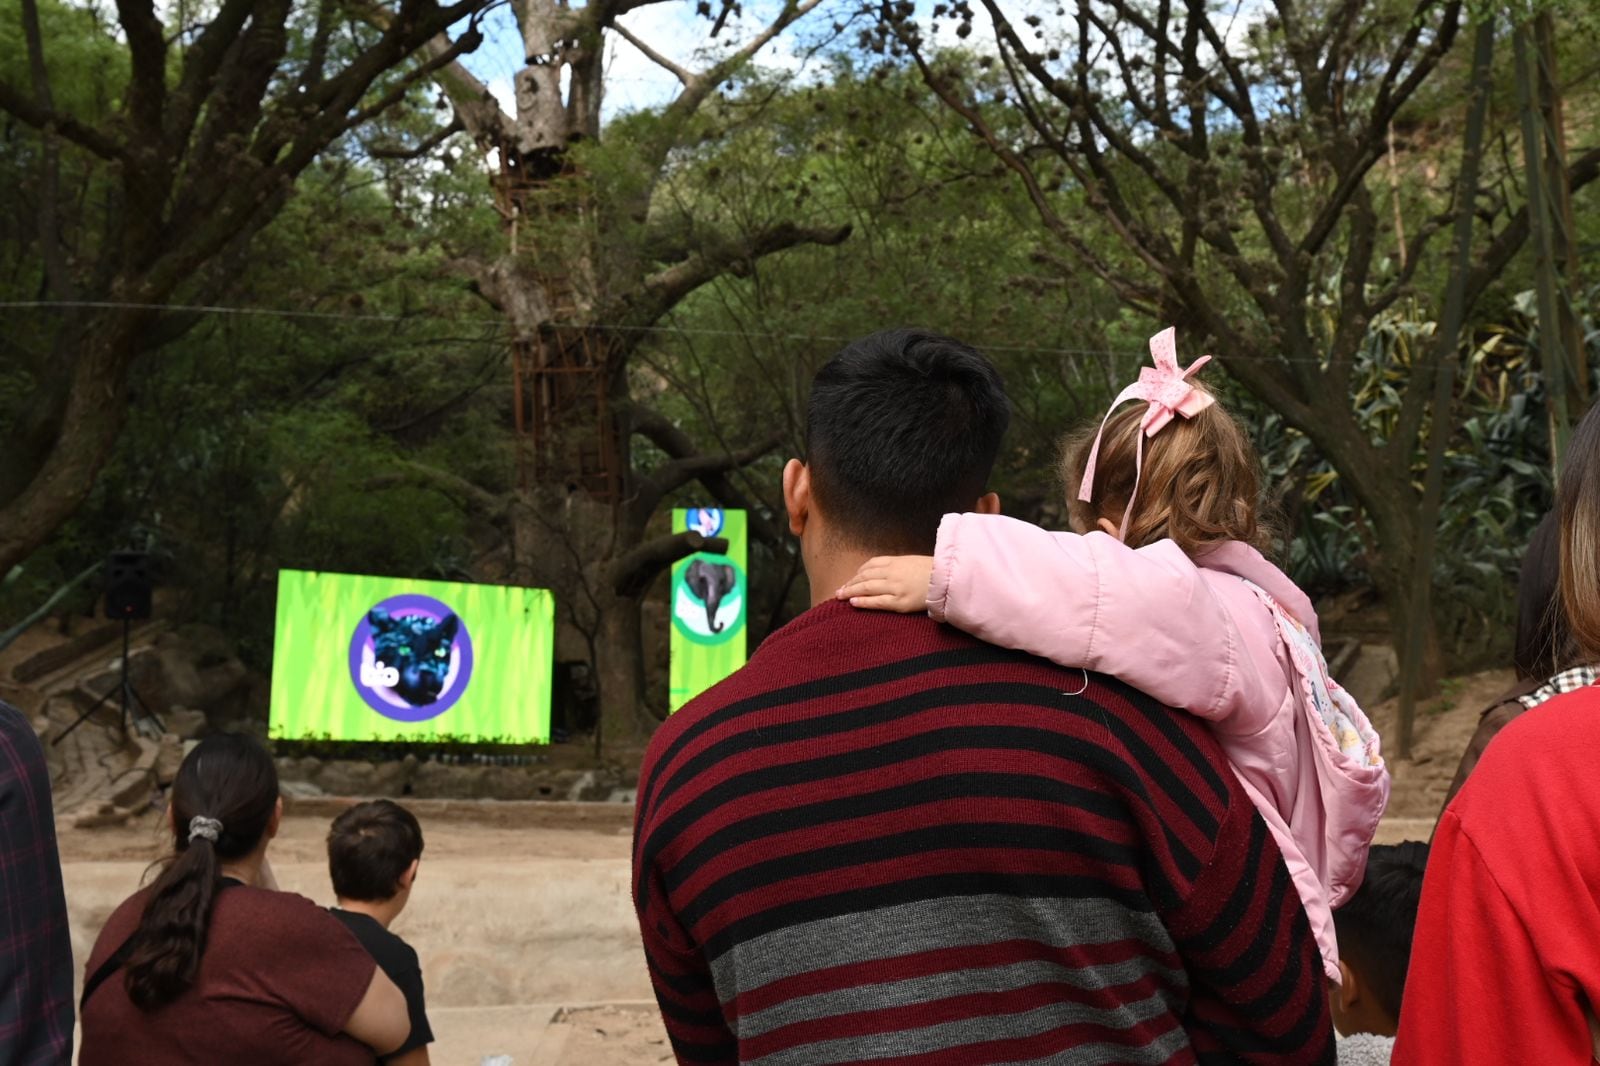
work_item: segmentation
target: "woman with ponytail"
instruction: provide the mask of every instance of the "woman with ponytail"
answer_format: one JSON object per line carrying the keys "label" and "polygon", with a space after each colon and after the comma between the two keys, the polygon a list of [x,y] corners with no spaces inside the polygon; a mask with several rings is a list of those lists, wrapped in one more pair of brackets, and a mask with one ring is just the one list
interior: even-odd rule
{"label": "woman with ponytail", "polygon": [[283,810],[275,767],[269,754],[248,735],[225,735],[204,739],[184,760],[174,781],[168,813],[175,849],[155,881],[113,911],[89,958],[80,1010],[83,1038],[80,1066],[138,1066],[174,1063],[223,1063],[234,1066],[365,1064],[404,1041],[410,1026],[403,995],[341,923],[305,897],[275,891],[266,868],[266,849],[277,832]]}

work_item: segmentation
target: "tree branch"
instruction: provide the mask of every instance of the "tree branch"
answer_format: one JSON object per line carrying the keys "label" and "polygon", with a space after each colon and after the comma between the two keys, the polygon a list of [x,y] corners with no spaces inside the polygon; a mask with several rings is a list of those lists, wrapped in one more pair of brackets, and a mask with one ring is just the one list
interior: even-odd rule
{"label": "tree branch", "polygon": [[40,130],[52,129],[63,137],[101,158],[111,162],[126,161],[127,147],[109,134],[81,122],[69,115],[43,107],[5,82],[0,80],[0,108],[30,127]]}
{"label": "tree branch", "polygon": [[[745,275],[755,261],[767,255],[803,244],[834,246],[846,240],[852,231],[851,225],[832,227],[806,227],[784,222],[742,237],[709,242],[702,251],[649,277],[636,295],[626,302],[621,320],[635,330],[652,325],[697,288],[725,274]],[[641,338],[636,333],[618,338],[624,351],[636,347]]]}
{"label": "tree branch", "polygon": [[696,76],[667,107],[665,114],[670,123],[690,116],[716,87],[787,27],[817,7],[822,0],[788,0],[771,23],[741,48]]}
{"label": "tree branch", "polygon": [[396,160],[413,160],[426,156],[453,135],[466,129],[460,115],[456,114],[449,123],[414,147],[408,148],[394,144],[369,144],[366,149],[373,158]]}
{"label": "tree branch", "polygon": [[[1528,210],[1525,204],[1512,217],[1496,236],[1469,276],[1466,287],[1466,307],[1472,307],[1487,286],[1499,275],[1525,242],[1529,232]],[[1600,147],[1590,149],[1571,163],[1567,170],[1569,190],[1575,192],[1600,178]]]}
{"label": "tree branch", "polygon": [[695,82],[697,75],[669,59],[648,45],[618,21],[610,27],[647,58],[672,74],[685,86],[690,86]]}
{"label": "tree branch", "polygon": [[776,433],[762,441],[735,452],[715,454],[695,454],[673,459],[652,472],[647,479],[655,493],[662,497],[692,481],[705,480],[742,468],[774,450],[783,442],[784,434]]}
{"label": "tree branch", "polygon": [[[424,44],[423,49],[435,61],[443,60],[444,64],[433,71],[434,80],[443,90],[453,109],[456,118],[483,149],[498,148],[512,140],[514,120],[504,112],[486,84],[473,75],[456,57],[460,54],[459,46],[445,33],[439,33]],[[393,24],[394,13],[380,4],[374,3],[362,8],[363,16],[373,25],[386,30]]]}
{"label": "tree branch", "polygon": [[374,490],[406,486],[425,488],[443,495],[465,511],[488,521],[497,527],[504,528],[509,521],[510,505],[506,499],[489,492],[451,472],[419,462],[408,461],[397,464],[393,470],[368,480],[367,488]]}
{"label": "tree branch", "polygon": [[[768,519],[762,506],[753,501],[726,476],[735,466],[722,471],[700,471],[695,475],[712,497],[725,507],[745,511],[752,530],[766,543],[776,545],[782,542],[782,531]],[[640,404],[632,404],[629,409],[633,432],[645,437],[673,459],[684,460],[698,453],[688,434],[658,411]],[[772,448],[783,440],[780,436]]]}
{"label": "tree branch", "polygon": [[607,580],[616,595],[625,598],[635,598],[643,593],[657,574],[686,556],[702,551],[725,555],[729,546],[726,538],[707,538],[696,531],[688,530],[654,538],[635,547],[613,562],[608,569]]}

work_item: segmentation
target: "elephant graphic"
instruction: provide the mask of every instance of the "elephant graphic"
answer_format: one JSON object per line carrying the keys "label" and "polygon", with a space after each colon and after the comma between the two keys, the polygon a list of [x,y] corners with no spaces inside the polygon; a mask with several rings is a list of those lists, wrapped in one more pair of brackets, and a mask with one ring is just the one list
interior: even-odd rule
{"label": "elephant graphic", "polygon": [[708,629],[714,634],[723,632],[725,625],[716,621],[716,614],[723,597],[736,588],[736,572],[731,565],[711,563],[703,559],[695,559],[689,564],[684,577],[684,583],[694,595],[704,603]]}

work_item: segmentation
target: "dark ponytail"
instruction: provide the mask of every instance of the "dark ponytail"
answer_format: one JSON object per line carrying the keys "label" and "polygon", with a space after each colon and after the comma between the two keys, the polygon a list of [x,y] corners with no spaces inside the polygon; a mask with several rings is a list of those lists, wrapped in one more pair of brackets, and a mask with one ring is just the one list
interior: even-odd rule
{"label": "dark ponytail", "polygon": [[[270,755],[251,737],[240,734],[207,737],[182,762],[171,792],[175,852],[153,886],[139,926],[130,940],[125,984],[131,1001],[142,1010],[151,1011],[175,999],[195,982],[207,936],[222,863],[243,858],[254,852],[271,822],[279,795],[277,774]],[[197,818],[215,820],[201,823],[201,832],[191,834],[191,821]],[[217,832],[215,842],[205,834],[210,830]]]}

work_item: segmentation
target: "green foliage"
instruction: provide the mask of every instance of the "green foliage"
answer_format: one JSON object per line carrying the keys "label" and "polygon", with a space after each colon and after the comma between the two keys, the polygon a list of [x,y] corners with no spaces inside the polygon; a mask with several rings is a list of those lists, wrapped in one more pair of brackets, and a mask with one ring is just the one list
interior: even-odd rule
{"label": "green foliage", "polygon": [[[147,542],[165,555],[190,615],[225,625],[257,666],[268,660],[277,567],[465,578],[494,578],[507,543],[435,488],[408,476],[409,463],[422,462],[495,494],[515,485],[506,337],[498,315],[463,287],[457,256],[489,257],[511,240],[486,195],[485,160],[461,137],[423,160],[392,157],[429,139],[441,118],[435,91],[421,89],[354,140],[342,141],[303,176],[286,210],[255,242],[249,269],[218,303],[292,314],[208,315],[136,381],[131,423],[88,505],[0,591],[0,616],[17,616],[111,547]],[[1061,433],[1093,420],[1146,359],[1145,339],[1159,327],[1061,255],[1020,186],[911,70],[868,69],[844,55],[813,83],[757,68],[741,73],[680,130],[659,112],[632,111],[574,150],[573,210],[519,220],[517,250],[530,266],[597,248],[596,276],[630,277],[721,239],[783,224],[853,227],[838,247],[803,246],[744,265],[691,295],[652,333],[632,367],[632,395],[666,412],[708,453],[784,433],[783,446],[735,478],[774,517],[779,466],[803,447],[801,417],[811,373],[847,339],[887,325],[924,325],[978,344],[1000,365],[1018,409],[996,481],[1009,513],[1059,527],[1064,519],[1054,453]],[[1493,657],[1509,637],[1510,589],[1526,536],[1549,502],[1548,447],[1533,327],[1512,294],[1527,283],[1520,274],[1486,299],[1465,360],[1447,470],[1436,575],[1446,646],[1462,661]],[[1223,398],[1253,427],[1285,525],[1288,569],[1315,593],[1365,582],[1374,541],[1350,492],[1308,439],[1226,384]],[[1422,346],[1431,341],[1432,311],[1409,295],[1370,324],[1352,372],[1351,401],[1370,440],[1387,441]],[[42,4],[57,95],[78,114],[106,114],[118,104],[106,88],[125,82],[125,54],[89,11]],[[1387,218],[1391,179],[1409,225],[1440,209],[1437,159],[1455,156],[1457,99],[1445,92],[1418,102],[1399,125],[1400,164],[1373,177],[1374,200]],[[37,142],[0,130],[0,180],[17,193],[0,212],[0,299],[23,299],[37,291],[40,274],[33,209]],[[49,363],[61,311],[9,314],[0,347],[0,411],[27,406],[35,368]],[[638,147],[664,138],[678,143],[649,212],[588,212],[583,203],[634,204],[650,182]],[[80,247],[91,248],[103,174],[66,168]],[[952,53],[937,60],[975,98],[992,99],[1006,84],[993,62]],[[751,575],[776,619],[793,559],[753,544]],[[1065,172],[1044,172],[1045,193],[1066,218],[1094,215]],[[1285,207],[1321,179],[1285,164]],[[1324,340],[1341,320],[1331,292],[1310,322]],[[25,70],[19,38],[0,34],[0,66]],[[1003,138],[1025,137],[1018,115],[990,108]],[[1246,322],[1259,312],[1237,293],[1221,310]],[[1282,43],[1269,32],[1257,40],[1258,62],[1272,63]],[[1114,265],[1133,253],[1098,237],[1096,250]],[[1338,248],[1311,268],[1333,284]],[[1238,238],[1247,255],[1265,238],[1246,226]],[[675,502],[706,503],[704,491],[690,485]],[[15,24],[17,0],[0,0],[0,18]],[[1439,279],[1422,272],[1416,289],[1436,292]],[[1579,210],[1588,237],[1600,212]]]}
{"label": "green foliage", "polygon": [[[1457,393],[1458,417],[1447,449],[1434,577],[1442,645],[1458,667],[1501,663],[1508,657],[1515,618],[1514,590],[1525,544],[1552,501],[1548,422],[1531,303],[1525,296],[1509,302],[1507,321],[1480,325],[1463,353]],[[1257,442],[1289,518],[1287,560],[1290,575],[1312,591],[1329,592],[1361,583],[1364,555],[1375,547],[1339,477],[1303,436],[1285,431],[1281,419],[1269,413],[1259,416]],[[1374,323],[1361,352],[1352,397],[1362,423],[1381,441],[1395,418],[1398,386],[1405,384],[1417,345],[1431,342],[1432,324],[1396,312]],[[1600,333],[1590,327],[1592,358],[1600,353]],[[1425,471],[1419,456],[1410,474],[1419,486]]]}
{"label": "green foliage", "polygon": [[[473,553],[466,520],[454,502],[404,477],[406,461],[425,460],[493,485],[509,482],[509,446],[503,424],[472,405],[489,390],[488,411],[503,403],[504,349],[498,327],[441,264],[439,252],[413,239],[418,226],[376,186],[372,170],[333,155],[301,182],[297,195],[255,244],[250,267],[225,303],[269,313],[207,316],[137,379],[128,428],[87,505],[0,595],[0,614],[19,613],[71,573],[115,546],[148,546],[166,559],[164,582],[182,592],[184,614],[224,626],[239,640],[247,661],[263,666],[270,660],[275,571],[281,567],[463,578]],[[50,309],[16,317],[23,322],[64,313]],[[56,331],[52,320],[29,336],[48,337]]]}
{"label": "green foliage", "polygon": [[[692,145],[675,156],[668,196],[658,193],[652,231],[692,242],[709,229],[755,229],[785,220],[804,225],[851,225],[851,237],[840,246],[795,248],[712,283],[683,302],[646,348],[635,388],[709,441],[739,443],[786,428],[786,450],[747,476],[758,490],[776,485],[776,465],[801,449],[801,416],[811,374],[848,339],[890,325],[926,326],[972,342],[992,356],[1006,376],[1017,410],[998,485],[1012,513],[1056,522],[1061,516],[1054,450],[1062,431],[1101,412],[1114,383],[1133,377],[1145,337],[1126,325],[1105,289],[1044,255],[1024,196],[912,74],[871,75],[840,59],[823,85],[797,87],[757,71],[701,113]],[[630,130],[650,120],[636,114],[625,121]]]}

